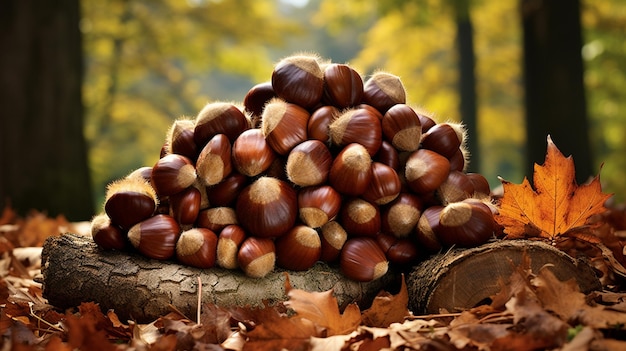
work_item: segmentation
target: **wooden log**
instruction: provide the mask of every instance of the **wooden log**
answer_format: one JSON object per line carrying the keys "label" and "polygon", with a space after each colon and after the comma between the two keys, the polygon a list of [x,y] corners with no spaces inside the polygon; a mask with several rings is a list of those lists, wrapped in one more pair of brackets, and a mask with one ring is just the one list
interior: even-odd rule
{"label": "wooden log", "polygon": [[537,273],[542,266],[548,265],[558,279],[564,281],[574,278],[583,293],[601,289],[601,284],[592,267],[584,261],[575,259],[562,251],[544,242],[525,240],[499,240],[475,248],[467,249],[455,249],[435,255],[416,266],[408,275],[407,284],[410,299],[409,308],[416,314],[435,314],[443,311],[454,312],[474,307],[484,303],[489,303],[491,297],[501,290],[500,284],[507,282],[515,267],[519,265],[525,252],[529,256],[532,272]]}
{"label": "wooden log", "polygon": [[362,308],[369,305],[377,294],[391,283],[397,284],[397,276],[392,272],[377,280],[366,283],[355,282],[344,277],[337,268],[320,262],[308,271],[298,272],[277,269],[262,279],[249,278],[240,271],[219,268],[199,269],[167,261],[152,260],[135,253],[101,250],[89,236],[68,233],[61,236],[48,238],[44,244],[42,254],[43,295],[51,305],[64,309],[75,307],[83,302],[94,301],[105,311],[112,308],[122,320],[134,320],[140,322],[150,322],[170,311],[170,304],[191,318],[196,315],[198,294],[198,277],[202,283],[202,303],[212,303],[222,307],[241,306],[261,307],[265,301],[272,303],[286,299],[285,289],[286,271],[293,288],[311,291],[326,291],[332,288],[341,308],[355,301]]}

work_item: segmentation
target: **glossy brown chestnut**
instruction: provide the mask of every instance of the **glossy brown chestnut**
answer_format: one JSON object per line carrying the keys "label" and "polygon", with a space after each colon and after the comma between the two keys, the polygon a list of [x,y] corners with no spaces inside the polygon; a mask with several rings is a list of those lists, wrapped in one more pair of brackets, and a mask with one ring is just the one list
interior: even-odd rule
{"label": "glossy brown chestnut", "polygon": [[202,268],[210,268],[214,266],[216,262],[217,236],[213,231],[205,228],[192,228],[181,233],[176,245],[176,256],[177,260],[184,264],[195,267]]}
{"label": "glossy brown chestnut", "polygon": [[321,228],[320,238],[321,240],[321,253],[320,260],[326,262],[333,262],[337,261],[344,245],[348,238],[348,234],[339,222],[333,220],[325,224]]}
{"label": "glossy brown chestnut", "polygon": [[277,95],[287,101],[298,105],[307,109],[313,107],[320,102],[323,94],[324,86],[324,74],[319,64],[319,57],[311,55],[294,55],[282,59],[276,64],[272,73],[271,80],[273,88]]}
{"label": "glossy brown chestnut", "polygon": [[129,178],[138,177],[148,182],[152,181],[151,180],[152,167],[147,166],[143,166],[136,169],[130,173],[125,177]]}
{"label": "glossy brown chestnut", "polygon": [[225,227],[232,224],[238,224],[237,215],[232,207],[210,207],[210,208],[200,211],[197,218],[196,225],[199,227],[206,228],[218,233]]}
{"label": "glossy brown chestnut", "polygon": [[413,108],[405,104],[396,104],[387,110],[382,119],[382,132],[386,139],[391,142],[394,147],[401,151],[414,151],[419,148],[422,131],[420,120]]}
{"label": "glossy brown chestnut", "polygon": [[375,73],[365,82],[364,87],[363,102],[372,106],[378,110],[383,114],[395,104],[406,103],[406,91],[402,82],[398,76],[386,72],[380,71]]}
{"label": "glossy brown chestnut", "polygon": [[119,227],[111,223],[110,219],[105,213],[94,216],[90,224],[90,229],[94,242],[100,247],[107,250],[123,250],[126,246],[127,242],[126,233]]}
{"label": "glossy brown chestnut", "polygon": [[372,172],[372,176],[368,187],[362,195],[364,199],[377,205],[383,205],[392,201],[397,197],[401,190],[401,181],[396,171],[392,168],[380,162],[373,162],[371,166]]}
{"label": "glossy brown chestnut", "polygon": [[201,195],[200,190],[192,186],[182,191],[169,197],[170,215],[182,226],[188,226],[195,223],[201,208]]}
{"label": "glossy brown chestnut", "polygon": [[351,67],[345,64],[331,63],[324,68],[324,89],[323,100],[331,105],[335,106],[342,109],[355,106],[361,103],[364,89],[363,81],[360,74]]}
{"label": "glossy brown chestnut", "polygon": [[415,242],[408,238],[403,238],[396,241],[389,249],[386,254],[387,259],[392,263],[398,265],[402,266],[409,267],[416,263],[420,256],[420,252]]}
{"label": "glossy brown chestnut", "polygon": [[430,252],[433,253],[441,250],[442,246],[439,236],[440,228],[439,218],[444,206],[436,205],[425,208],[422,213],[418,222],[416,233],[417,239],[421,246]]}
{"label": "glossy brown chestnut", "polygon": [[394,236],[398,238],[402,238],[407,237],[414,232],[422,212],[423,205],[419,197],[411,193],[404,192],[399,194],[399,196],[381,210],[381,226],[383,232]]}
{"label": "glossy brown chestnut", "polygon": [[326,105],[328,106],[323,106],[315,110],[311,115],[308,121],[307,128],[307,134],[309,139],[314,139],[322,141],[324,143],[328,143],[330,139],[329,132],[329,126],[332,122],[340,113],[338,109],[334,106]]}
{"label": "glossy brown chestnut", "polygon": [[426,149],[418,149],[408,156],[405,166],[405,178],[410,189],[419,194],[432,192],[438,188],[447,178],[450,168],[450,164],[447,158],[433,151]]}
{"label": "glossy brown chestnut", "polygon": [[464,200],[472,196],[474,192],[474,188],[473,184],[466,174],[460,171],[455,170],[449,172],[448,176],[444,182],[439,186],[436,192],[438,198],[443,205]]}
{"label": "glossy brown chestnut", "polygon": [[276,262],[277,266],[287,269],[297,271],[302,271],[311,268],[319,259],[321,255],[321,241],[319,235],[315,229],[304,225],[296,225],[285,234],[275,240],[276,256]]}
{"label": "glossy brown chestnut", "polygon": [[298,197],[299,217],[302,222],[310,227],[317,228],[322,226],[337,216],[341,207],[341,195],[332,187],[328,185],[315,186],[303,188],[298,191]]}
{"label": "glossy brown chestnut", "polygon": [[454,154],[454,155],[449,158],[451,171],[452,170],[463,171],[467,168],[469,159],[468,161],[467,156],[460,147]]}
{"label": "glossy brown chestnut", "polygon": [[[254,120],[258,119],[260,124],[260,120],[265,104],[273,98],[277,96],[272,86],[272,83],[268,81],[257,84],[250,89],[245,96],[243,100],[244,110],[252,115],[252,119]],[[260,125],[253,125],[252,128],[256,128]]]}
{"label": "glossy brown chestnut", "polygon": [[276,258],[274,241],[269,238],[247,237],[241,245],[237,255],[238,265],[244,272],[248,276],[254,278],[261,278],[265,276],[274,269]]}
{"label": "glossy brown chestnut", "polygon": [[241,245],[246,238],[245,230],[238,225],[233,224],[225,227],[222,230],[219,234],[217,244],[217,256],[216,261],[218,266],[228,269],[235,269],[239,267],[237,260],[237,256]]}
{"label": "glossy brown chestnut", "polygon": [[141,177],[126,177],[111,183],[107,187],[105,198],[104,210],[113,223],[127,230],[134,225],[145,219],[153,215],[157,207],[158,201],[156,193],[150,184]]}
{"label": "glossy brown chestnut", "polygon": [[243,132],[235,141],[232,146],[232,162],[236,170],[240,173],[249,177],[257,176],[268,169],[277,156],[275,152],[269,145],[260,129],[250,129]]}
{"label": "glossy brown chestnut", "polygon": [[389,264],[385,255],[375,239],[367,237],[359,237],[350,239],[344,244],[340,257],[340,269],[344,276],[355,281],[366,282],[372,281],[378,279],[387,273]]}
{"label": "glossy brown chestnut", "polygon": [[377,153],[373,159],[374,161],[382,163],[392,168],[397,171],[401,170],[400,169],[400,161],[399,154],[397,150],[389,141],[383,140],[379,149]]}
{"label": "glossy brown chestnut", "polygon": [[214,185],[220,182],[231,173],[232,169],[231,158],[231,144],[226,135],[224,134],[218,134],[211,138],[201,151],[196,162],[196,170],[198,178],[202,180],[206,186]]}
{"label": "glossy brown chestnut", "polygon": [[422,133],[425,133],[437,123],[434,119],[422,113],[418,112],[418,116],[420,120],[420,123],[422,127]]}
{"label": "glossy brown chestnut", "polygon": [[306,140],[293,148],[288,155],[286,165],[286,174],[288,179],[293,183],[299,186],[304,187],[318,185],[326,182],[332,162],[332,156],[327,146],[322,142],[318,140]]}
{"label": "glossy brown chestnut", "polygon": [[236,204],[236,213],[238,217],[239,224],[251,235],[261,237],[277,237],[282,235],[292,228],[298,215],[297,196],[296,191],[287,183],[276,178],[263,176],[254,181],[252,184],[243,189],[238,198]]}
{"label": "glossy brown chestnut", "polygon": [[225,102],[211,102],[204,106],[195,119],[194,140],[200,151],[208,141],[214,136],[218,134],[225,134],[231,143],[244,131],[250,128],[250,123],[241,110],[231,103]]}
{"label": "glossy brown chestnut", "polygon": [[434,151],[447,158],[452,158],[462,145],[462,140],[450,123],[439,123],[432,127],[425,133],[423,135],[421,140],[422,148]]}
{"label": "glossy brown chestnut", "polygon": [[338,146],[344,146],[353,143],[358,143],[364,146],[367,150],[370,156],[374,156],[378,151],[382,142],[382,129],[381,122],[377,116],[368,109],[360,108],[346,110],[329,125],[329,133],[332,144]]}
{"label": "glossy brown chestnut", "polygon": [[167,153],[173,153],[185,156],[192,160],[196,159],[198,151],[199,150],[194,140],[195,121],[188,119],[179,119],[174,121],[167,133],[166,145]]}
{"label": "glossy brown chestnut", "polygon": [[366,191],[372,176],[372,172],[371,168],[372,160],[367,150],[361,144],[353,143],[344,147],[334,159],[329,172],[329,176],[328,180],[330,185],[336,190],[342,194],[346,195],[357,196],[362,194]]}
{"label": "glossy brown chestnut", "polygon": [[151,175],[151,183],[159,196],[168,196],[179,192],[192,185],[196,180],[197,175],[195,167],[191,160],[184,156],[176,154],[168,154],[157,161],[153,168]]}
{"label": "glossy brown chestnut", "polygon": [[290,150],[297,145],[307,139],[307,131],[308,121],[310,116],[309,112],[300,106],[292,103],[289,103],[281,99],[273,99],[266,104],[262,117],[261,129],[269,146],[280,155],[287,155]]}
{"label": "glossy brown chestnut", "polygon": [[365,236],[374,237],[381,231],[381,217],[380,210],[378,206],[360,198],[351,198],[346,200],[345,200],[339,214],[340,222],[345,230],[351,236]]}
{"label": "glossy brown chestnut", "polygon": [[218,207],[233,207],[240,191],[248,185],[249,178],[247,176],[237,172],[233,172],[221,182],[213,186],[206,188],[207,199],[211,206]]}
{"label": "glossy brown chestnut", "polygon": [[482,174],[476,173],[466,173],[467,177],[473,185],[474,189],[473,197],[480,199],[484,199],[489,198],[491,193],[490,186],[486,178]]}
{"label": "glossy brown chestnut", "polygon": [[449,246],[456,245],[464,247],[473,247],[478,246],[486,242],[493,237],[496,224],[490,208],[486,205],[482,203],[473,201],[474,202],[457,202],[449,204],[442,209],[439,220],[440,225],[439,238],[443,244]]}
{"label": "glossy brown chestnut", "polygon": [[168,215],[159,214],[149,218],[137,224],[130,228],[127,235],[130,242],[140,253],[149,258],[160,260],[166,260],[173,257],[175,253],[176,243],[177,242],[181,231],[179,225],[174,218]]}

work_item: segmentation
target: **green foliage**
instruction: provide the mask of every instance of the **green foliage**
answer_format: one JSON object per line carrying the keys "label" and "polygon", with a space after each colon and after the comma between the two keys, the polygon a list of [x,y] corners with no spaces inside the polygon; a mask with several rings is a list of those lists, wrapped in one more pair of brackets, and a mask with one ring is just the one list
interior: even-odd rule
{"label": "green foliage", "polygon": [[[274,60],[270,56],[266,46],[279,46],[286,37],[297,35],[300,27],[288,18],[279,16],[275,1],[238,0],[225,1],[129,0],[113,0],[107,1],[83,0],[82,5],[83,18],[81,24],[84,37],[84,50],[86,54],[86,80],[83,92],[86,109],[86,134],[90,149],[90,167],[94,182],[94,192],[101,202],[106,184],[144,165],[152,166],[156,161],[167,130],[173,120],[184,115],[194,117],[204,104],[213,100],[242,100],[246,91],[232,89],[232,80],[239,75],[249,89],[254,83],[269,78]],[[222,72],[227,72],[232,75],[225,79]]]}

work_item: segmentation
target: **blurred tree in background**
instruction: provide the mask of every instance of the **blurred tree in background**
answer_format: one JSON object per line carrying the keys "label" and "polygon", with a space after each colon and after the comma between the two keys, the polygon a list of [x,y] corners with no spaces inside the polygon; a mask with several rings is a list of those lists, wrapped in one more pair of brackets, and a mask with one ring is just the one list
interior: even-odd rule
{"label": "blurred tree in background", "polygon": [[50,216],[64,215],[71,220],[81,220],[90,219],[94,210],[89,174],[87,166],[87,150],[83,133],[83,107],[81,97],[82,75],[82,59],[81,36],[78,26],[80,15],[78,0],[66,0],[46,2],[26,0],[0,1],[0,107],[2,123],[0,129],[0,208],[10,205],[24,215],[29,210],[46,211]]}

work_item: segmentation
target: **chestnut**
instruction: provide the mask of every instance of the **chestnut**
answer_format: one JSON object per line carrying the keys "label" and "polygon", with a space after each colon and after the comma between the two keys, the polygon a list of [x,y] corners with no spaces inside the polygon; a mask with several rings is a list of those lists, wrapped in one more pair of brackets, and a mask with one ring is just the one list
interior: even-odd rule
{"label": "chestnut", "polygon": [[375,239],[367,237],[356,237],[346,241],[340,255],[340,270],[347,278],[361,282],[368,282],[378,279],[387,273],[389,264],[383,251],[377,243]]}
{"label": "chestnut", "polygon": [[153,215],[157,207],[158,201],[155,191],[150,184],[141,177],[126,177],[108,184],[105,199],[104,210],[113,223],[126,230],[143,220]]}
{"label": "chestnut", "polygon": [[139,223],[130,228],[127,234],[130,243],[143,255],[150,258],[160,260],[166,260],[174,256],[175,252],[175,248],[181,231],[179,225],[174,218],[168,215],[158,214]]}
{"label": "chestnut", "polygon": [[190,119],[182,118],[174,121],[167,133],[166,148],[167,153],[173,153],[185,156],[192,160],[195,160],[197,156],[198,150],[197,146],[194,140],[195,121]]}
{"label": "chestnut", "polygon": [[211,230],[204,228],[192,228],[181,233],[176,245],[176,257],[179,262],[191,266],[199,268],[210,268],[214,266],[216,261],[217,235]]}
{"label": "chestnut", "polygon": [[409,155],[406,161],[405,168],[405,178],[410,189],[419,194],[432,192],[438,188],[447,178],[450,168],[450,164],[447,158],[433,151],[426,149],[418,149]]}
{"label": "chestnut", "polygon": [[366,190],[362,195],[363,198],[368,201],[379,205],[383,205],[389,203],[397,197],[401,190],[401,181],[396,171],[392,168],[382,163],[377,162],[373,162],[371,166],[372,173],[371,180]]}
{"label": "chestnut", "polygon": [[398,151],[389,141],[383,140],[379,149],[377,153],[374,157],[373,160],[384,164],[392,168],[397,171],[400,170],[400,160]]}
{"label": "chestnut", "polygon": [[195,223],[201,208],[201,195],[200,190],[192,186],[179,193],[169,196],[170,214],[181,226],[190,225]]}
{"label": "chestnut", "polygon": [[126,246],[127,242],[126,237],[126,233],[119,227],[111,223],[110,217],[103,213],[93,217],[90,225],[90,229],[94,242],[100,247],[107,250],[123,250]]}
{"label": "chestnut", "polygon": [[396,148],[401,151],[414,151],[418,149],[420,145],[420,141],[422,133],[421,124],[418,116],[414,109],[405,104],[396,104],[389,109],[384,115],[382,121],[382,132],[386,139]]}
{"label": "chestnut", "polygon": [[240,173],[249,177],[257,176],[268,169],[277,156],[275,152],[269,145],[260,129],[250,129],[241,133],[236,139],[232,146],[232,162],[236,170]]}
{"label": "chestnut", "polygon": [[239,267],[237,260],[237,256],[241,245],[246,238],[245,230],[237,224],[232,224],[223,228],[218,237],[216,260],[218,266],[228,269],[235,269]]}
{"label": "chestnut", "polygon": [[236,213],[240,224],[250,235],[262,237],[277,237],[282,235],[294,226],[298,213],[297,200],[297,193],[288,183],[273,177],[262,176],[242,190],[236,202]]}
{"label": "chestnut", "polygon": [[447,177],[444,181],[438,188],[436,192],[437,195],[443,205],[464,200],[472,196],[474,192],[474,187],[472,183],[465,173],[457,170],[450,171]]}
{"label": "chestnut", "polygon": [[367,189],[372,176],[372,172],[371,168],[372,160],[367,150],[361,144],[355,143],[351,143],[343,148],[334,159],[329,172],[328,182],[333,188],[342,194],[346,195],[357,196],[363,194]]}
{"label": "chestnut", "polygon": [[458,125],[455,127],[450,123],[439,123],[432,127],[425,133],[423,135],[421,140],[422,148],[434,151],[447,158],[451,158],[460,148],[463,142],[463,135],[459,135],[457,131]]}
{"label": "chestnut", "polygon": [[333,220],[328,222],[321,227],[320,240],[321,238],[321,253],[320,260],[326,262],[333,262],[337,261],[344,245],[348,238],[348,234],[338,221]]}
{"label": "chestnut", "polygon": [[361,108],[347,109],[329,125],[329,131],[330,139],[333,145],[344,146],[353,143],[358,143],[364,146],[372,158],[378,151],[382,142],[382,130],[381,122],[377,116],[368,109]]}
{"label": "chestnut", "polygon": [[399,194],[397,198],[381,209],[381,226],[383,232],[394,236],[398,238],[402,238],[407,237],[414,232],[422,212],[423,206],[422,202],[419,197],[411,193],[404,192]]}
{"label": "chestnut", "polygon": [[236,199],[243,188],[248,185],[249,178],[245,175],[237,172],[233,172],[221,182],[215,185],[206,188],[206,193],[207,199],[210,205],[216,207],[229,207],[234,206]]}
{"label": "chestnut", "polygon": [[439,237],[441,228],[439,218],[444,206],[438,205],[434,205],[424,209],[419,219],[416,230],[416,237],[421,246],[428,250],[430,252],[436,252],[442,249],[442,245]]}
{"label": "chestnut", "polygon": [[473,197],[480,199],[484,199],[489,198],[491,193],[490,186],[486,178],[482,174],[476,173],[466,173],[467,177],[472,184],[474,189]]}
{"label": "chestnut", "polygon": [[191,160],[184,156],[176,154],[168,154],[157,161],[152,170],[151,177],[151,183],[159,196],[168,196],[179,192],[192,185],[196,180],[197,175],[195,167]]}
{"label": "chestnut", "polygon": [[408,238],[401,238],[396,241],[389,249],[386,254],[388,261],[399,266],[410,267],[418,260],[420,256],[420,252],[415,242]]}
{"label": "chestnut", "polygon": [[361,76],[356,70],[345,64],[331,63],[324,68],[324,89],[323,100],[334,106],[342,109],[358,105],[361,101],[363,96],[364,86]]}
{"label": "chestnut", "polygon": [[322,98],[324,87],[324,74],[319,64],[319,57],[312,55],[294,55],[281,59],[275,66],[271,78],[271,82],[274,90],[277,95],[287,101],[301,106],[306,109],[311,108],[318,104]]}
{"label": "chestnut", "polygon": [[373,74],[364,84],[363,102],[374,107],[383,114],[395,104],[406,103],[406,91],[400,78],[397,76],[387,72],[380,71]]}
{"label": "chestnut", "polygon": [[[260,120],[265,104],[270,100],[277,96],[275,92],[270,81],[257,84],[250,89],[249,90],[243,99],[244,111],[248,112],[252,115],[252,119],[256,121],[258,119],[260,125]],[[259,125],[252,125],[253,128],[258,128]]]}
{"label": "chestnut", "polygon": [[307,139],[307,129],[309,117],[309,112],[302,107],[298,105],[277,98],[269,101],[266,105],[262,116],[261,129],[269,146],[276,152],[281,155],[287,155],[290,150],[297,145]]}
{"label": "chestnut", "polygon": [[319,140],[325,143],[328,143],[330,139],[329,132],[329,126],[332,122],[340,113],[336,107],[327,105],[328,106],[323,106],[315,110],[311,115],[308,121],[307,126],[307,134],[309,139],[314,139]]}
{"label": "chestnut", "polygon": [[318,185],[326,182],[332,161],[332,156],[327,146],[322,142],[318,140],[308,140],[299,144],[290,151],[286,163],[286,174],[288,179],[293,183],[302,187]]}
{"label": "chestnut", "polygon": [[220,182],[231,173],[232,169],[231,160],[231,144],[226,135],[224,134],[218,134],[211,138],[201,151],[196,162],[196,168],[197,176],[208,186],[214,185]]}
{"label": "chestnut", "polygon": [[321,255],[321,241],[319,235],[316,230],[308,226],[302,225],[296,225],[285,234],[275,240],[276,256],[276,264],[280,267],[291,270],[298,271],[306,270],[312,267],[319,259]]}
{"label": "chestnut", "polygon": [[478,246],[486,242],[494,236],[494,231],[496,224],[492,211],[487,205],[477,201],[469,202],[457,202],[449,204],[442,209],[439,220],[440,227],[439,234],[439,238],[443,244],[449,246],[456,245],[464,247],[473,247]]}
{"label": "chestnut", "polygon": [[232,224],[238,224],[237,215],[234,209],[230,207],[213,207],[200,211],[196,223],[198,227],[206,228],[214,231],[215,232],[219,232],[225,227]]}
{"label": "chestnut", "polygon": [[250,123],[241,110],[231,103],[218,101],[206,104],[198,114],[195,119],[194,140],[200,151],[212,137],[218,134],[225,134],[231,143],[244,131],[250,128]]}
{"label": "chestnut", "polygon": [[238,265],[247,276],[254,278],[261,278],[265,276],[273,270],[276,262],[276,253],[274,241],[269,238],[249,237],[244,240],[239,249],[237,257]]}
{"label": "chestnut", "polygon": [[340,221],[343,227],[350,236],[367,236],[374,237],[380,232],[381,226],[381,217],[380,210],[378,206],[360,198],[351,198],[346,200],[340,211]]}
{"label": "chestnut", "polygon": [[341,195],[332,187],[328,185],[322,185],[318,186],[306,187],[298,190],[298,197],[299,217],[302,222],[307,225],[314,228],[320,227],[336,217],[341,207]]}

